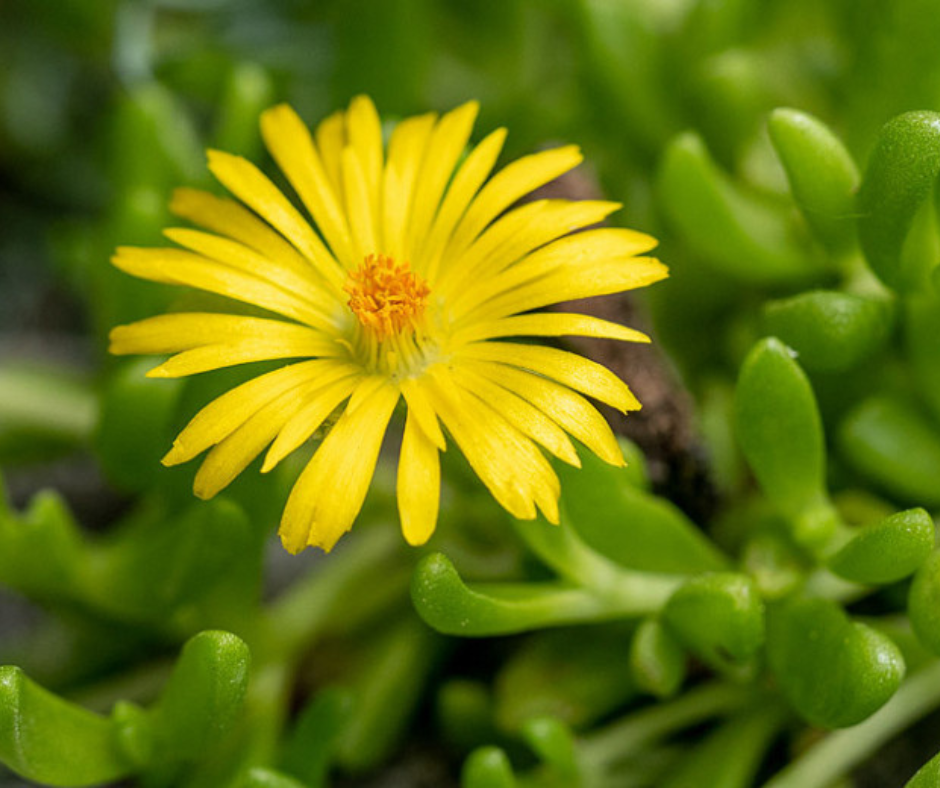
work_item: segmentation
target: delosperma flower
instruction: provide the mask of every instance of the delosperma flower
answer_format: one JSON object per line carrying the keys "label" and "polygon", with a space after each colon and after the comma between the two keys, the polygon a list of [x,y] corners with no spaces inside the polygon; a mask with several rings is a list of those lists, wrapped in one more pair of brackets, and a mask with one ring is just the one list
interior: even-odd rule
{"label": "delosperma flower", "polygon": [[266,448],[262,471],[267,472],[336,418],[290,493],[279,530],[285,547],[295,553],[312,544],[328,551],[353,524],[367,492],[389,422],[401,400],[407,411],[398,465],[397,495],[402,530],[409,544],[425,543],[435,529],[440,499],[440,454],[453,440],[497,501],[516,518],[558,520],[559,481],[542,450],[576,466],[579,460],[569,434],[611,464],[624,462],[611,430],[585,395],[625,412],[641,406],[625,384],[602,365],[554,347],[509,340],[513,337],[595,336],[627,341],[649,341],[641,332],[582,314],[537,311],[558,302],[634,289],[666,277],[666,267],[644,254],[657,244],[650,236],[627,229],[591,228],[620,206],[606,201],[537,200],[517,207],[519,199],[578,165],[582,156],[573,145],[540,152],[509,164],[490,178],[506,134],[500,128],[464,155],[478,108],[470,102],[439,118],[431,113],[398,122],[385,147],[379,117],[370,99],[361,96],[310,132],[290,107],[280,104],[262,114],[261,129],[266,146],[308,213],[309,219],[250,161],[210,150],[209,169],[238,201],[191,189],[179,189],[170,205],[174,213],[205,229],[169,229],[165,234],[178,248],[120,248],[113,261],[117,268],[144,279],[196,288],[248,304],[269,314],[173,313],[113,329],[112,353],[176,354],[148,374],[157,377],[184,376],[249,362],[283,360],[285,365],[242,383],[203,408],[178,436],[163,463],[179,464],[209,450],[195,478],[195,494],[207,499],[222,490]]}

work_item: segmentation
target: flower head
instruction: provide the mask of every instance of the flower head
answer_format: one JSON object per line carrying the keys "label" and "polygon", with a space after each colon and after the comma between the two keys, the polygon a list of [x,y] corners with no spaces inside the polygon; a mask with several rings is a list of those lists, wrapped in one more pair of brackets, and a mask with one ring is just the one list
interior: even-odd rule
{"label": "flower head", "polygon": [[478,108],[471,102],[439,118],[429,114],[398,122],[385,147],[379,118],[370,99],[360,97],[310,131],[286,104],[265,111],[260,124],[266,146],[305,208],[309,219],[254,165],[237,156],[210,150],[209,169],[237,200],[187,188],[176,191],[170,209],[203,229],[167,229],[175,248],[120,248],[112,261],[120,269],[148,280],[197,288],[260,308],[270,316],[175,312],[113,329],[112,353],[175,354],[148,374],[172,378],[255,361],[285,360],[282,366],[239,385],[201,409],[179,435],[163,463],[183,463],[208,450],[193,484],[196,494],[207,499],[220,491],[265,449],[264,473],[312,437],[336,411],[340,414],[294,485],[279,530],[285,547],[295,553],[312,544],[329,550],[354,521],[366,495],[389,421],[402,399],[407,413],[398,466],[398,505],[404,537],[412,544],[424,543],[435,529],[440,495],[439,455],[451,437],[497,501],[516,517],[558,519],[559,482],[542,449],[573,465],[580,463],[569,434],[610,463],[624,462],[610,428],[583,394],[627,412],[640,406],[626,385],[602,365],[553,347],[508,341],[511,337],[595,336],[630,341],[649,341],[640,332],[586,315],[536,311],[560,301],[625,291],[665,277],[665,266],[643,254],[656,246],[652,237],[626,229],[590,229],[620,206],[604,201],[539,200],[514,208],[520,198],[576,166],[582,159],[576,147],[563,147],[524,157],[490,177],[505,138],[504,130],[493,131],[463,158]]}

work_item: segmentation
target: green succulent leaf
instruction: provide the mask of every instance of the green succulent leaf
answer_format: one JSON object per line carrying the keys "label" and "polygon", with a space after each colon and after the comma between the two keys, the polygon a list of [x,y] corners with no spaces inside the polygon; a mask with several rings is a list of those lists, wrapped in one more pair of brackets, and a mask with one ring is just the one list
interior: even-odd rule
{"label": "green succulent leaf", "polygon": [[823,270],[814,255],[799,238],[799,232],[788,212],[766,204],[743,192],[713,161],[701,139],[689,131],[677,137],[668,145],[657,175],[657,189],[663,209],[672,223],[690,247],[695,249],[717,269],[741,281],[758,284],[804,282],[817,277]]}
{"label": "green succulent leaf", "polygon": [[838,439],[841,453],[852,466],[900,501],[932,507],[940,504],[940,486],[936,483],[940,475],[940,433],[912,407],[888,396],[875,396],[864,401],[851,411],[839,426]]}
{"label": "green succulent leaf", "polygon": [[860,181],[860,175],[854,160],[836,135],[822,122],[811,115],[794,109],[778,108],[771,113],[768,125],[771,140],[784,168],[795,200],[807,221],[822,241],[835,250],[844,248],[852,242],[854,235],[855,200]]}
{"label": "green succulent leaf", "polygon": [[32,681],[17,666],[0,667],[0,761],[26,779],[53,786],[90,786],[113,782],[134,771],[132,764],[124,755],[117,739],[113,721],[60,698]]}
{"label": "green succulent leaf", "polygon": [[905,663],[897,646],[884,634],[861,623],[851,621],[837,604],[828,600],[813,598],[792,598],[775,605],[768,610],[767,652],[768,662],[785,696],[797,711],[810,723],[826,728],[848,727],[864,720],[885,704],[899,687],[905,672]]}
{"label": "green succulent leaf", "polygon": [[327,772],[335,756],[336,747],[343,730],[349,721],[354,704],[353,692],[344,688],[332,687],[320,691],[301,713],[286,742],[280,764],[280,770],[302,781],[307,788],[322,788],[327,785]]}
{"label": "green succulent leaf", "polygon": [[833,291],[811,291],[787,299],[769,302],[764,309],[764,323],[767,333],[778,337],[797,352],[801,365],[813,370],[836,372],[852,368],[883,347],[892,327],[892,309],[889,303],[880,299],[857,296]]}
{"label": "green succulent leaf", "polygon": [[[557,468],[563,491],[561,502],[564,523],[571,526],[585,543],[602,556],[628,568],[650,572],[681,574],[724,569],[727,565],[727,559],[678,508],[664,499],[651,494],[633,484],[627,470],[609,465],[589,452],[582,452],[582,469],[559,464]],[[535,523],[535,527],[546,527],[544,523]]]}
{"label": "green succulent leaf", "polygon": [[862,529],[829,560],[829,569],[846,579],[865,584],[885,584],[895,582],[913,573],[930,556],[935,540],[935,525],[928,513],[922,509],[914,509],[898,513]]}
{"label": "green succulent leaf", "polygon": [[929,761],[905,784],[904,788],[936,788],[940,783],[940,754],[937,754]]}
{"label": "green succulent leaf", "polygon": [[793,358],[791,351],[776,338],[770,337],[759,342],[744,361],[735,392],[735,429],[743,452],[764,492],[778,511],[791,522],[796,540],[807,546],[821,546],[831,537],[837,522],[825,490],[825,449],[823,429],[813,390],[805,374]]}
{"label": "green succulent leaf", "polygon": [[498,726],[505,730],[519,730],[526,721],[535,717],[551,716],[575,728],[581,728],[608,714],[634,697],[636,693],[633,679],[624,661],[617,658],[618,652],[626,656],[626,647],[631,634],[629,625],[605,625],[589,628],[581,637],[569,629],[536,633],[509,658],[497,675],[495,686],[495,713]]}
{"label": "green succulent leaf", "polygon": [[487,746],[475,750],[467,759],[464,764],[461,775],[461,788],[516,788],[517,782],[509,758],[502,749],[492,746]]}
{"label": "green succulent leaf", "polygon": [[682,644],[712,666],[720,669],[742,664],[753,658],[764,642],[764,605],[752,580],[745,575],[729,573],[708,573],[690,579],[671,596],[663,612],[663,622]]}
{"label": "green succulent leaf", "polygon": [[685,651],[669,630],[658,619],[648,619],[640,624],[632,640],[629,658],[631,671],[638,687],[660,698],[670,697],[676,693],[686,675],[687,660]]}
{"label": "green succulent leaf", "polygon": [[247,645],[235,635],[220,631],[204,631],[194,636],[186,643],[160,698],[152,711],[156,746],[155,757],[171,760],[197,759],[222,738],[235,722],[241,711],[248,685],[250,657]]}
{"label": "green succulent leaf", "polygon": [[254,767],[248,771],[242,779],[238,781],[237,788],[311,788],[308,784],[297,780],[290,776],[271,769],[260,767]]}
{"label": "green succulent leaf", "polygon": [[887,285],[900,292],[906,293],[921,290],[928,284],[927,274],[938,262],[928,254],[905,254],[905,244],[919,210],[931,196],[940,166],[940,113],[916,111],[903,114],[891,120],[882,128],[870,158],[859,193],[859,236],[862,248],[873,270]]}
{"label": "green succulent leaf", "polygon": [[933,552],[917,571],[910,589],[908,603],[908,614],[915,633],[923,645],[936,655],[940,655],[940,552]]}

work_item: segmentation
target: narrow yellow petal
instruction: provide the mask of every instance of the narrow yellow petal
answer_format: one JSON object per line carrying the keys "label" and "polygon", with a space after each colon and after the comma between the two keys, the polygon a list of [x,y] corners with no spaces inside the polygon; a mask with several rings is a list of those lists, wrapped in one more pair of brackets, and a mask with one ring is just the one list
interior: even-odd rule
{"label": "narrow yellow petal", "polygon": [[277,397],[259,410],[209,451],[196,474],[193,489],[196,496],[202,499],[210,499],[226,487],[252,462],[275,436],[289,418],[297,411],[299,404],[293,391],[289,391]]}
{"label": "narrow yellow petal", "polygon": [[146,374],[149,378],[173,378],[193,375],[213,370],[259,361],[298,358],[334,358],[347,354],[345,348],[319,333],[308,329],[305,334],[298,332],[295,336],[273,334],[268,336],[245,337],[216,344],[206,345],[179,353]]}
{"label": "narrow yellow petal", "polygon": [[573,353],[547,347],[504,342],[482,342],[469,345],[460,350],[462,357],[508,365],[531,371],[557,381],[579,392],[586,394],[623,412],[640,409],[641,405],[624,382],[605,367]]}
{"label": "narrow yellow petal", "polygon": [[375,254],[381,251],[376,232],[377,228],[373,202],[369,193],[369,188],[361,163],[355,150],[348,146],[342,153],[342,174],[346,203],[346,213],[349,218],[352,236],[353,252],[357,267],[369,254]]}
{"label": "narrow yellow petal", "polygon": [[467,157],[455,175],[443,201],[425,242],[416,255],[426,268],[428,281],[433,285],[436,279],[442,253],[457,223],[464,214],[472,200],[493,169],[506,137],[506,129],[498,129],[486,137]]}
{"label": "narrow yellow petal", "polygon": [[254,305],[321,329],[331,331],[335,329],[338,316],[317,308],[308,301],[253,275],[184,250],[173,249],[120,247],[111,261],[117,268],[140,278],[167,284],[184,285],[225,296],[234,300]]}
{"label": "narrow yellow petal", "polygon": [[520,519],[534,519],[537,506],[546,516],[557,522],[557,500],[561,490],[558,479],[548,462],[532,441],[507,422],[499,413],[479,399],[469,395],[453,385],[442,364],[428,369],[430,378],[427,390],[433,406],[474,470],[497,501],[514,516]]}
{"label": "narrow yellow petal", "polygon": [[266,473],[273,469],[278,463],[308,440],[323,424],[330,415],[352,392],[358,386],[361,378],[344,370],[344,374],[331,380],[327,378],[319,380],[323,385],[306,394],[299,408],[284,425],[268,452],[261,470]]}
{"label": "narrow yellow petal", "polygon": [[353,99],[346,114],[346,126],[349,146],[354,149],[361,164],[367,186],[370,203],[374,212],[378,210],[383,163],[383,144],[381,120],[371,99],[363,94]]}
{"label": "narrow yellow petal", "polygon": [[413,414],[417,422],[424,431],[427,438],[442,452],[446,450],[446,441],[439,425],[437,416],[429,401],[423,385],[417,379],[409,378],[400,382],[400,387],[408,408],[409,414]]}
{"label": "narrow yellow petal", "polygon": [[305,274],[309,272],[309,264],[287,240],[250,211],[233,200],[216,196],[208,192],[187,188],[179,188],[174,191],[170,206],[171,212],[200,226],[240,242],[281,266]]}
{"label": "narrow yellow petal", "polygon": [[353,413],[344,413],[327,436],[299,478],[290,495],[282,519],[280,533],[285,549],[295,554],[310,545],[330,551],[342,534],[348,531],[360,510],[372,477],[388,422],[399,398],[399,390],[389,385],[373,393],[369,400]]}
{"label": "narrow yellow petal", "polygon": [[397,496],[402,532],[407,542],[414,547],[424,544],[434,532],[438,516],[440,497],[440,467],[438,449],[418,424],[416,417],[409,411],[404,432],[399,459],[397,482]]}
{"label": "narrow yellow petal", "polygon": [[[461,292],[469,283],[484,280],[498,274],[541,247],[566,235],[599,223],[620,207],[618,203],[598,201],[539,200],[508,211],[485,230],[460,256],[446,259],[446,277],[442,277],[437,289],[444,295]],[[648,249],[656,245],[655,239],[649,238]]]}
{"label": "narrow yellow petal", "polygon": [[329,253],[312,228],[285,196],[257,167],[243,158],[211,149],[208,155],[210,169],[215,176],[230,192],[255,211],[285,236],[304,256],[325,279],[340,292],[345,278],[335,258]]}
{"label": "narrow yellow petal", "polygon": [[467,144],[479,109],[478,102],[468,102],[443,116],[431,134],[416,186],[410,217],[406,231],[405,253],[415,268],[424,274],[423,262],[415,256],[422,247],[436,213],[445,189],[452,176],[457,163]]}
{"label": "narrow yellow petal", "polygon": [[405,230],[410,214],[416,180],[423,160],[429,137],[436,123],[436,114],[430,113],[401,121],[393,130],[389,144],[387,164],[383,175],[382,224],[385,253],[396,259],[407,260],[405,250]]}
{"label": "narrow yellow petal", "polygon": [[449,371],[455,382],[460,385],[469,393],[478,397],[505,418],[508,422],[522,433],[545,448],[554,455],[568,464],[580,467],[580,460],[574,447],[564,431],[552,420],[541,411],[517,395],[503,387],[476,373],[469,367],[458,364],[452,364]]}
{"label": "narrow yellow petal", "polygon": [[538,313],[512,316],[469,325],[455,333],[451,340],[453,345],[497,338],[517,336],[543,336],[547,337],[566,336],[583,336],[644,343],[649,343],[650,339],[647,335],[634,329],[589,315],[570,313]]}
{"label": "narrow yellow petal", "polygon": [[461,254],[484,229],[491,222],[522,197],[577,166],[583,158],[577,146],[565,146],[524,157],[509,164],[493,177],[481,191],[457,227],[445,253],[446,257],[454,258]]}
{"label": "narrow yellow petal", "polygon": [[567,387],[541,376],[503,364],[488,362],[473,362],[462,360],[462,364],[515,393],[543,412],[602,459],[613,465],[622,466],[624,462],[620,447],[606,419],[584,398]]}
{"label": "narrow yellow petal", "polygon": [[336,361],[315,359],[286,366],[252,379],[225,393],[201,409],[187,425],[174,441],[172,449],[163,459],[164,465],[175,465],[189,460],[222,440],[268,403],[282,394],[303,385],[317,381],[319,377],[341,363]]}
{"label": "narrow yellow petal", "polygon": [[116,327],[111,331],[109,352],[117,355],[134,354],[156,354],[171,353],[190,349],[204,345],[262,335],[279,335],[283,331],[288,336],[311,334],[311,328],[278,320],[218,313],[172,313],[149,318],[130,324]]}
{"label": "narrow yellow petal", "polygon": [[265,144],[280,168],[302,200],[337,258],[347,267],[353,267],[359,263],[353,259],[349,229],[339,201],[315,146],[310,131],[290,106],[281,104],[264,112],[261,117],[261,129]]}
{"label": "narrow yellow petal", "polygon": [[326,118],[317,126],[315,134],[317,147],[323,165],[338,200],[342,203],[343,197],[343,192],[341,172],[341,153],[347,143],[345,127],[345,112],[337,111]]}
{"label": "narrow yellow petal", "polygon": [[668,276],[668,269],[657,259],[646,257],[632,257],[619,260],[610,260],[591,266],[563,265],[541,277],[533,277],[515,287],[508,287],[501,293],[481,303],[479,308],[468,315],[474,321],[485,321],[542,308],[558,302],[560,293],[567,301],[623,292],[657,282]]}
{"label": "narrow yellow petal", "polygon": [[246,246],[233,240],[196,230],[179,228],[170,228],[163,231],[165,236],[176,243],[208,258],[268,282],[297,297],[308,301],[322,312],[335,309],[337,302],[336,294],[325,286],[322,279],[309,266],[303,271],[283,267]]}

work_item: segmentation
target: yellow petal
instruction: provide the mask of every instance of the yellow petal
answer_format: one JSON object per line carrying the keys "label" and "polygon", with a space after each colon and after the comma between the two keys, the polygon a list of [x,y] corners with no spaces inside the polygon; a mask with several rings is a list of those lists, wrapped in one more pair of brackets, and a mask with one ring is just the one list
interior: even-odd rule
{"label": "yellow petal", "polygon": [[194,492],[198,498],[209,499],[226,487],[251,463],[274,437],[299,406],[294,392],[286,392],[270,402],[255,413],[223,440],[211,449],[202,463],[194,479]]}
{"label": "yellow petal", "polygon": [[397,496],[402,532],[407,542],[413,546],[423,545],[435,531],[438,514],[440,497],[440,467],[438,450],[418,424],[416,417],[409,411],[406,423],[399,459],[397,483]]}
{"label": "yellow petal", "polygon": [[208,154],[210,170],[226,188],[283,234],[304,256],[324,278],[340,292],[345,278],[338,263],[326,249],[312,228],[275,185],[253,164],[241,157],[210,149]]}
{"label": "yellow petal", "polygon": [[341,111],[337,111],[326,118],[318,125],[315,133],[316,139],[316,146],[319,152],[322,163],[338,200],[342,203],[343,197],[343,192],[341,172],[341,158],[342,150],[346,146],[345,113]]}
{"label": "yellow petal", "polygon": [[170,228],[163,231],[165,236],[176,243],[210,259],[268,282],[299,298],[308,301],[321,311],[330,311],[336,308],[337,300],[336,295],[324,285],[323,280],[308,265],[305,271],[299,272],[292,268],[285,268],[242,244],[226,238],[196,230],[179,228]]}
{"label": "yellow petal", "polygon": [[[482,281],[496,275],[544,245],[562,237],[600,222],[620,207],[618,203],[598,201],[539,200],[509,211],[486,229],[463,254],[446,260],[446,280],[443,276],[437,290],[443,294],[460,293],[469,282]],[[648,249],[656,245],[656,240],[644,235],[649,240]]]}
{"label": "yellow petal", "polygon": [[489,339],[516,336],[583,336],[646,343],[651,339],[640,331],[592,316],[574,313],[561,313],[551,312],[518,315],[472,324],[456,332],[450,341],[455,345]]}
{"label": "yellow petal", "polygon": [[544,447],[561,460],[575,466],[580,467],[580,460],[574,447],[563,430],[553,421],[538,409],[512,392],[476,373],[469,367],[453,363],[449,371],[455,382],[490,406],[523,434]]}
{"label": "yellow petal", "polygon": [[479,108],[478,102],[468,102],[443,116],[431,134],[416,185],[409,223],[406,229],[406,239],[405,254],[418,271],[424,274],[423,263],[416,256],[423,245],[426,235],[437,212],[444,190],[451,179],[456,165],[468,142]]}
{"label": "yellow petal", "polygon": [[315,147],[311,133],[292,108],[284,103],[264,112],[261,117],[261,129],[265,144],[280,168],[302,200],[336,256],[347,267],[353,267],[360,262],[353,259],[349,230],[338,199],[323,164]]}
{"label": "yellow petal", "polygon": [[309,545],[330,551],[337,541],[352,525],[361,508],[373,474],[386,428],[399,397],[397,389],[389,385],[373,393],[372,397],[352,414],[344,413],[327,436],[299,478],[290,495],[282,519],[280,533],[285,549],[296,554]]}
{"label": "yellow petal", "polygon": [[503,364],[488,362],[473,362],[462,360],[462,364],[515,393],[543,412],[602,459],[613,465],[622,466],[624,462],[618,442],[606,420],[587,400],[567,387],[541,376]]}
{"label": "yellow petal", "polygon": [[455,175],[431,228],[426,240],[416,256],[426,269],[428,281],[433,285],[437,277],[437,272],[443,251],[457,223],[464,214],[471,201],[492,171],[506,138],[506,129],[499,129],[486,137],[467,157]]}
{"label": "yellow petal", "polygon": [[464,322],[485,321],[542,308],[558,302],[559,295],[571,300],[623,292],[660,281],[668,276],[668,268],[654,258],[640,257],[606,261],[599,264],[582,267],[575,265],[561,266],[541,277],[534,277],[515,287],[507,287],[503,292],[488,299],[471,312],[465,312]]}
{"label": "yellow petal", "polygon": [[352,367],[336,361],[316,359],[293,364],[252,379],[230,390],[211,402],[197,413],[175,440],[171,450],[162,460],[165,465],[173,465],[185,462],[224,439],[261,408],[282,394],[305,384],[312,384],[328,371],[339,366]]}
{"label": "yellow petal", "polygon": [[346,127],[349,146],[355,151],[365,177],[370,204],[374,212],[378,210],[383,162],[383,145],[381,121],[374,105],[369,97],[362,95],[353,98],[346,114]]}
{"label": "yellow petal", "polygon": [[519,519],[534,519],[537,506],[551,520],[557,522],[557,502],[560,491],[558,479],[548,462],[532,441],[523,435],[492,408],[479,399],[454,386],[442,364],[429,369],[428,393],[432,404],[470,464],[494,497],[506,510]]}
{"label": "yellow petal", "polygon": [[639,409],[641,405],[624,382],[603,366],[573,353],[547,347],[504,342],[482,342],[469,345],[460,350],[462,357],[505,364],[538,373],[607,404],[624,412]]}
{"label": "yellow petal", "polygon": [[288,241],[261,220],[256,215],[233,200],[218,197],[210,193],[195,189],[179,188],[174,191],[170,206],[171,212],[200,226],[240,242],[283,267],[305,274],[309,273],[309,264]]}
{"label": "yellow petal", "polygon": [[370,197],[368,186],[361,163],[354,149],[348,146],[342,153],[342,173],[346,202],[346,212],[350,222],[354,256],[359,266],[367,255],[381,252],[376,232],[376,219],[373,202]]}
{"label": "yellow petal", "polygon": [[424,157],[428,139],[435,125],[436,115],[432,113],[403,120],[395,127],[389,143],[388,158],[383,177],[382,222],[385,253],[397,260],[405,260],[405,232],[410,214],[416,180]]}
{"label": "yellow petal", "polygon": [[457,227],[445,253],[446,257],[454,258],[464,251],[489,223],[522,197],[580,164],[583,158],[577,146],[567,146],[526,156],[509,164],[493,177],[481,191]]}
{"label": "yellow petal", "polygon": [[413,415],[418,423],[424,431],[427,438],[442,452],[446,450],[446,442],[439,425],[437,416],[432,407],[424,388],[418,380],[409,377],[400,383],[401,390],[407,404],[409,414]]}
{"label": "yellow petal", "polygon": [[174,249],[119,247],[111,262],[118,268],[137,277],[166,284],[185,285],[221,295],[271,311],[324,330],[334,331],[338,317],[317,308],[308,301],[260,278],[190,252]]}
{"label": "yellow petal", "polygon": [[319,429],[330,415],[356,388],[361,380],[360,376],[344,371],[344,375],[331,379],[324,377],[317,381],[323,385],[306,394],[300,408],[284,425],[268,452],[261,470],[266,473],[273,469],[282,459],[302,445],[306,441]]}

